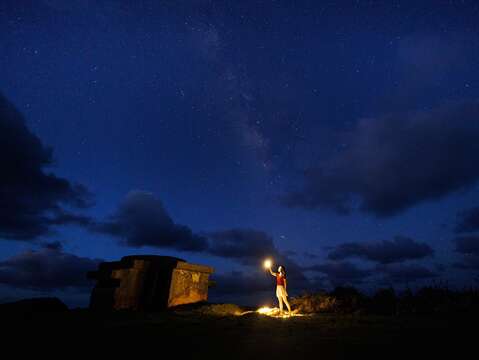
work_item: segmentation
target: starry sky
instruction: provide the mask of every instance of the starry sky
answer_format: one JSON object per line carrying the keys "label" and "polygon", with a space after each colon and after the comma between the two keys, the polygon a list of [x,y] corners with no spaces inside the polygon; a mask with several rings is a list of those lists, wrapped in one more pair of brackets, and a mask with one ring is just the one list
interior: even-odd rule
{"label": "starry sky", "polygon": [[477,286],[479,266],[479,21],[479,4],[474,1],[258,1],[48,0],[26,1],[1,0],[0,9],[0,301],[8,301],[23,297],[56,295],[72,306],[86,306],[91,285],[84,274],[103,260],[115,260],[130,254],[166,254],[215,268],[216,287],[210,290],[211,300],[250,303],[273,300],[274,285],[260,265],[267,255],[286,267],[290,295],[348,284],[368,291],[387,286],[400,288],[439,284],[455,287]]}

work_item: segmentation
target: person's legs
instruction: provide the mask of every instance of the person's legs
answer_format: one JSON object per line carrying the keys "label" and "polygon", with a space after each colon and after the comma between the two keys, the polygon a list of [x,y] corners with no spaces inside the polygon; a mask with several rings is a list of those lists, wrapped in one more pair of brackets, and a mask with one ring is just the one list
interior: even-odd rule
{"label": "person's legs", "polygon": [[283,295],[283,300],[287,307],[290,315],[291,315],[291,308],[286,295]]}
{"label": "person's legs", "polygon": [[282,294],[280,290],[281,290],[279,286],[277,286],[276,293],[276,295],[278,299],[280,311],[281,315],[283,311],[283,303]]}

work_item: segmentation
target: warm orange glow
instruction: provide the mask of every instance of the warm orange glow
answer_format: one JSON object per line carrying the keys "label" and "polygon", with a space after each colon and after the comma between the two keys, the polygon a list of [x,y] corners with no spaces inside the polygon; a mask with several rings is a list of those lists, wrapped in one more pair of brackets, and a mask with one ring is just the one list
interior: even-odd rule
{"label": "warm orange glow", "polygon": [[264,268],[267,269],[271,269],[272,265],[272,260],[270,259],[266,259],[264,262]]}
{"label": "warm orange glow", "polygon": [[299,314],[296,310],[292,311],[291,315],[290,316],[286,310],[281,316],[279,308],[274,307],[274,308],[269,307],[267,306],[263,306],[256,310],[257,313],[260,314],[272,317],[281,318],[285,318],[301,316],[306,316],[303,314]]}
{"label": "warm orange glow", "polygon": [[256,311],[261,314],[265,314],[268,315],[272,313],[274,309],[266,306],[260,308]]}

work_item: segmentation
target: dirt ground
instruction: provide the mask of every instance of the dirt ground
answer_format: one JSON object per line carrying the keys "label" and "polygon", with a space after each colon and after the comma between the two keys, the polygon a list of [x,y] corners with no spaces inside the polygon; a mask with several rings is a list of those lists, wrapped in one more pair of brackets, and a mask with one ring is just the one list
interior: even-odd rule
{"label": "dirt ground", "polygon": [[[210,314],[191,310],[182,310],[152,313],[139,313],[119,312],[107,314],[97,314],[84,310],[71,310],[67,312],[52,314],[29,314],[21,317],[13,316],[4,318],[3,325],[11,339],[22,339],[23,343],[34,343],[36,354],[50,354],[58,350],[60,344],[69,348],[70,352],[91,350],[90,354],[98,354],[100,348],[112,352],[147,352],[155,358],[266,359],[356,359],[360,358],[389,359],[405,359],[476,358],[466,354],[473,350],[477,341],[477,331],[473,330],[475,320],[467,316],[441,318],[379,317],[375,316],[319,314],[292,318],[273,318],[253,312],[242,316]],[[3,335],[3,346],[9,343]]]}

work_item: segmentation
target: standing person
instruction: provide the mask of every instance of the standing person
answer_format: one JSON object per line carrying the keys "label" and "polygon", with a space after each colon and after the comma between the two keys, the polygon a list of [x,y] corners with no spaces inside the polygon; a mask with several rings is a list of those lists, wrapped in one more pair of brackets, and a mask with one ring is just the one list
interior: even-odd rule
{"label": "standing person", "polygon": [[283,315],[283,302],[285,303],[288,309],[289,315],[291,315],[291,308],[289,303],[287,299],[288,296],[286,288],[287,288],[287,284],[285,270],[283,266],[279,266],[277,273],[273,272],[269,267],[270,274],[276,278],[276,295],[279,302],[280,314]]}

